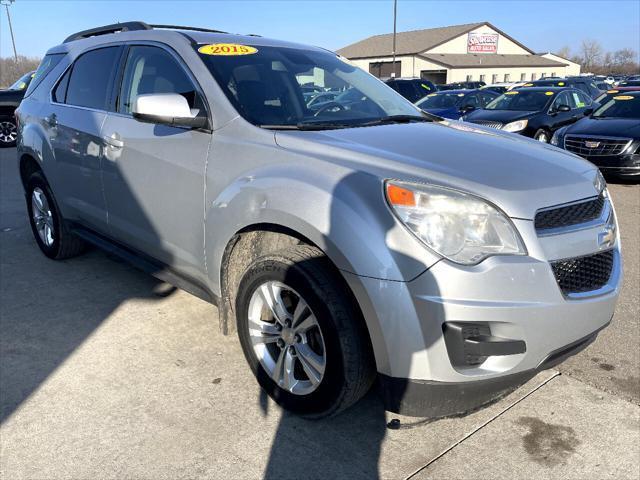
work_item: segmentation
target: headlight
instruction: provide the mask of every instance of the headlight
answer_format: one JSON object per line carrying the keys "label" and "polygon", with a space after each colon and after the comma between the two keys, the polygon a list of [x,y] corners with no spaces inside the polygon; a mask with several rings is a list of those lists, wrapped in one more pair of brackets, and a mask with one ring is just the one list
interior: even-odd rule
{"label": "headlight", "polygon": [[566,130],[566,127],[559,129],[555,131],[550,141],[550,144],[562,148],[564,148],[563,144],[562,139]]}
{"label": "headlight", "polygon": [[598,170],[595,175],[593,183],[598,195],[602,194],[606,197],[608,194],[606,181],[603,176],[602,173]]}
{"label": "headlight", "polygon": [[430,249],[454,262],[467,265],[477,264],[487,257],[494,255],[526,254],[526,250],[520,237],[514,226],[507,216],[496,207],[481,199],[472,195],[442,187],[407,183],[395,181],[386,181],[386,197],[396,215],[407,228]]}
{"label": "headlight", "polygon": [[519,120],[507,124],[502,127],[502,130],[509,132],[519,132],[525,129],[528,123],[528,120]]}

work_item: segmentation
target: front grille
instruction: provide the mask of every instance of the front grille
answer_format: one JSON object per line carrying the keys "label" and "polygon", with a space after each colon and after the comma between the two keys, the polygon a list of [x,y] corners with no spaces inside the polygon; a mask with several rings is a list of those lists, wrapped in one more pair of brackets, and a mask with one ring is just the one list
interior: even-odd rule
{"label": "front grille", "polygon": [[493,121],[477,120],[478,121],[473,121],[470,123],[474,123],[480,125],[485,126],[496,129],[501,129],[503,125],[503,123]]}
{"label": "front grille", "polygon": [[606,285],[611,275],[614,261],[614,254],[613,250],[608,250],[597,254],[573,258],[559,261],[551,262],[551,266],[558,284],[563,294],[582,293],[596,290]]}
{"label": "front grille", "polygon": [[538,212],[535,217],[535,227],[538,232],[551,229],[566,227],[588,222],[597,219],[601,214],[605,204],[605,198],[601,194],[599,197],[582,202],[560,207],[543,210]]}
{"label": "front grille", "polygon": [[584,157],[613,156],[620,155],[629,144],[632,139],[624,138],[600,138],[584,136],[578,136],[568,135],[565,139],[565,149]]}

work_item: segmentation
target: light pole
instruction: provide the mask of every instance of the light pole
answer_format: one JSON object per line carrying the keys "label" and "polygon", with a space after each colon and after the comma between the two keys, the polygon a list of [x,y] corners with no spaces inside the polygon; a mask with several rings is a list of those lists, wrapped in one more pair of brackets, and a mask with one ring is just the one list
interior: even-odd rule
{"label": "light pole", "polygon": [[0,0],[0,4],[4,5],[6,10],[8,21],[11,37],[13,47],[14,55],[16,62],[18,61],[17,51],[16,49],[14,36],[11,21],[9,9],[9,6],[16,0]]}
{"label": "light pole", "polygon": [[397,7],[397,0],[394,0],[394,5],[393,28],[393,49],[392,56],[393,54],[392,64],[392,68],[391,77],[395,77],[396,65],[395,66],[396,60],[396,29]]}

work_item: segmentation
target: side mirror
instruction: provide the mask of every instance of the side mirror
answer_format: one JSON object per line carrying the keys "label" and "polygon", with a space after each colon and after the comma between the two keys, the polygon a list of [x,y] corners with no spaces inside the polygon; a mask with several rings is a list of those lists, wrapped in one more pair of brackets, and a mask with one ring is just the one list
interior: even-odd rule
{"label": "side mirror", "polygon": [[560,104],[556,109],[557,112],[567,112],[571,111],[571,109],[568,105]]}
{"label": "side mirror", "polygon": [[132,114],[134,118],[141,122],[193,128],[204,128],[207,124],[207,118],[203,116],[194,115],[191,110],[185,97],[179,94],[167,93],[163,94],[144,94],[137,97],[132,108]]}

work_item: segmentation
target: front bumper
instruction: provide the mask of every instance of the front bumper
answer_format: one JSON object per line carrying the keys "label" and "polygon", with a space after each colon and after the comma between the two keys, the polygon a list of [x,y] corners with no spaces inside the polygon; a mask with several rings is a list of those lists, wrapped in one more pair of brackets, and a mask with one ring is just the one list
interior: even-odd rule
{"label": "front bumper", "polygon": [[591,334],[555,351],[550,353],[547,357],[537,368],[525,371],[480,381],[466,382],[437,382],[422,380],[413,380],[390,377],[383,374],[379,375],[380,388],[385,408],[389,411],[409,416],[420,416],[435,418],[463,415],[489,404],[507,395],[532,378],[539,372],[553,367],[586,348],[596,339],[599,330]]}
{"label": "front bumper", "polygon": [[624,155],[592,157],[583,157],[595,165],[606,175],[617,176],[619,177],[640,178],[640,154],[626,154]]}
{"label": "front bumper", "polygon": [[[598,225],[564,234],[538,237],[532,221],[513,219],[528,249],[527,256],[497,256],[489,258],[475,266],[459,266],[442,259],[417,278],[408,283],[345,275],[363,311],[369,330],[387,409],[413,415],[430,416],[445,416],[464,413],[505,394],[552,364],[551,359],[561,360],[585,347],[612,318],[622,279],[622,268],[618,237],[613,245],[614,267],[608,283],[602,289],[573,298],[561,291],[551,266],[551,261],[593,254],[598,251],[597,240],[604,226]],[[506,341],[507,345],[488,345],[492,348],[503,348],[508,354],[490,354],[467,364],[455,360],[445,332],[450,324],[477,327],[473,341],[484,339],[490,343]],[[525,344],[524,351],[518,350],[520,342]]]}

